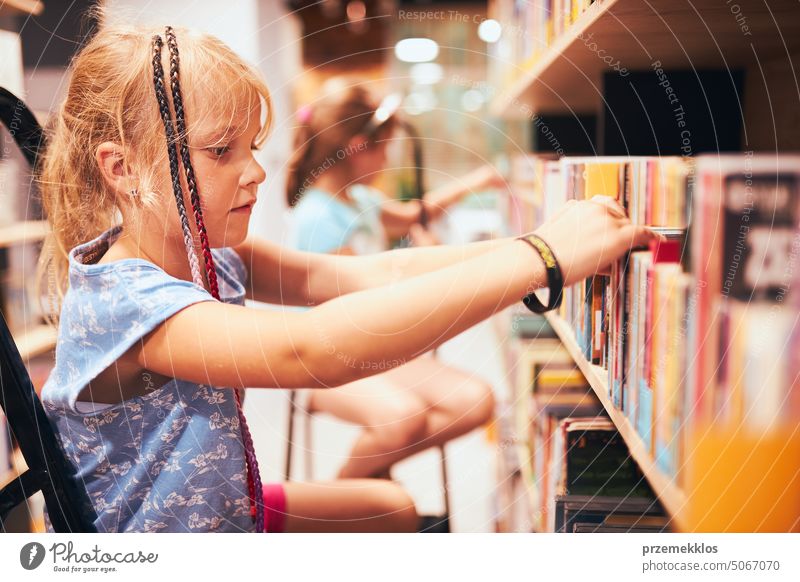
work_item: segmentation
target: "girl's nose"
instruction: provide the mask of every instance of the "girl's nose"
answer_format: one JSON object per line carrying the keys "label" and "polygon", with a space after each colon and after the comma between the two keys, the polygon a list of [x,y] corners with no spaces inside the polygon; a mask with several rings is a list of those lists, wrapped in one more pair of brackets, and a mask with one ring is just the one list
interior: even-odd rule
{"label": "girl's nose", "polygon": [[264,169],[255,158],[252,154],[251,157],[242,175],[243,186],[246,186],[252,183],[260,184],[264,182],[266,178],[266,173]]}

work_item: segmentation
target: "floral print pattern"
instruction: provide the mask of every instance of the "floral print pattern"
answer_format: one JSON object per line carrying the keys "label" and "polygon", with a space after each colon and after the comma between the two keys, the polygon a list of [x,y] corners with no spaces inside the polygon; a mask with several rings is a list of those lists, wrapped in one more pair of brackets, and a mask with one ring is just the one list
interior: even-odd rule
{"label": "floral print pattern", "polygon": [[[136,342],[178,311],[192,304],[213,299],[209,293],[193,283],[175,279],[156,266],[142,259],[127,259],[105,264],[95,263],[122,232],[120,225],[70,252],[70,286],[63,303],[54,368],[41,394],[46,410],[59,435],[62,447],[88,492],[97,514],[96,525],[100,532],[224,532],[254,531],[246,482],[246,465],[235,401],[229,389],[213,387],[175,379],[147,394],[113,405],[97,405],[92,413],[80,412],[76,405],[78,395],[97,375],[111,365]],[[246,273],[243,263],[233,249],[213,249],[223,301],[243,305]]]}

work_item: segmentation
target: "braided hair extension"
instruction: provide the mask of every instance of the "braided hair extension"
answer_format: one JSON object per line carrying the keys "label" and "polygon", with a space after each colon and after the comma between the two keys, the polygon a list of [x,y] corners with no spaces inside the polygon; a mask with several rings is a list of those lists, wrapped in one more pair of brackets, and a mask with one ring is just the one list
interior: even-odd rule
{"label": "braided hair extension", "polygon": [[200,237],[203,256],[210,289],[212,296],[219,299],[218,285],[214,263],[203,218],[194,172],[189,153],[183,104],[179,78],[179,56],[176,37],[172,28],[167,26],[165,35],[170,54],[170,84],[175,115],[178,142],[180,146],[180,153],[187,181],[197,229]]}
{"label": "braided hair extension", "polygon": [[[197,227],[200,236],[210,290],[213,296],[219,300],[219,295],[216,271],[203,219],[201,205],[186,135],[186,126],[179,75],[179,56],[176,37],[172,28],[168,26],[164,32],[170,52],[170,82],[180,145],[181,159],[183,163]],[[255,492],[260,492],[262,487],[257,459],[255,454],[254,445],[247,421],[243,413],[239,392],[234,390],[245,449],[246,460],[248,467],[248,482],[251,498],[257,501],[254,505],[257,523],[263,524],[263,501]]]}
{"label": "braided hair extension", "polygon": [[[196,224],[200,237],[206,272],[211,293],[214,298],[221,302],[216,271],[205,226],[194,172],[189,153],[183,104],[179,78],[179,57],[176,38],[172,27],[167,27],[165,36],[170,53],[170,82],[174,108],[176,117],[175,122],[182,163],[184,167]],[[243,441],[247,471],[248,489],[251,501],[251,515],[255,518],[256,532],[264,532],[264,509],[261,478],[253,441],[243,410],[239,391],[233,389]],[[153,42],[158,44],[159,60],[157,69],[154,60],[154,69],[161,82],[161,89],[164,94],[164,73],[160,61],[160,50],[163,43],[160,36],[156,35]],[[170,154],[175,157],[175,164],[177,167],[177,146],[173,145]],[[168,107],[166,110],[170,127],[173,127]]]}
{"label": "braided hair extension", "polygon": [[183,232],[184,240],[194,283],[203,288],[205,287],[194,248],[193,240],[183,199],[183,192],[180,177],[175,142],[175,130],[173,126],[165,89],[164,73],[161,61],[161,49],[164,43],[159,35],[154,35],[153,40],[153,79],[156,97],[165,131],[172,185]]}

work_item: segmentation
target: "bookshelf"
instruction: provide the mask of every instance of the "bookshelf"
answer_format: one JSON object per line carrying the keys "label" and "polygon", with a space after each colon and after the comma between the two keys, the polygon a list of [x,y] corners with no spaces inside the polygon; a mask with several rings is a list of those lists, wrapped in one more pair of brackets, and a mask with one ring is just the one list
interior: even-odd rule
{"label": "bookshelf", "polygon": [[648,70],[654,61],[660,61],[664,68],[697,70],[707,68],[759,67],[759,63],[796,52],[800,46],[800,20],[797,16],[797,1],[790,0],[737,0],[736,5],[742,12],[732,12],[732,5],[716,0],[597,0],[545,48],[540,48],[518,65],[490,104],[490,113],[505,117],[522,117],[525,106],[534,112],[576,114],[596,111],[601,105],[603,93],[601,75],[615,64],[628,70]]}
{"label": "bookshelf", "polygon": [[[520,170],[508,223],[513,234],[532,230],[565,200],[552,192],[564,190],[575,200],[600,191],[624,201],[634,223],[689,228],[687,243],[697,256],[712,257],[721,265],[728,259],[720,240],[700,237],[712,231],[727,199],[711,201],[709,184],[724,174],[736,186],[749,163],[761,164],[762,199],[784,186],[772,177],[777,163],[783,172],[797,174],[798,160],[788,153],[800,149],[800,121],[795,64],[800,58],[800,4],[795,0],[592,0],[569,0],[548,4],[494,0],[491,13],[509,32],[506,45],[495,51],[491,114],[529,124],[535,131],[526,173]],[[793,327],[798,301],[784,308],[766,292],[756,301],[724,304],[752,328],[728,327],[732,316],[715,312],[723,294],[701,292],[705,302],[682,324],[700,284],[724,278],[721,271],[705,272],[702,261],[675,261],[652,251],[653,264],[644,255],[606,280],[572,289],[578,299],[548,321],[588,381],[678,531],[797,531],[800,510],[798,460],[800,408],[774,405],[776,423],[757,427],[742,410],[751,411],[750,394],[790,394],[794,358],[770,359],[781,347],[755,352],[756,339],[787,334],[785,345],[800,340],[800,328]],[[690,165],[694,196],[676,190],[654,206],[640,201],[644,182],[629,190],[622,179],[597,180],[603,171],[619,161],[612,156],[653,157],[661,169],[670,155]],[[557,161],[546,162],[549,155],[545,126],[563,143],[575,132],[596,132],[595,142],[562,147]],[[723,357],[733,345],[752,369],[772,364],[777,380],[771,384],[754,373],[745,378],[734,359]],[[691,111],[691,147],[671,151],[673,134],[689,125],[673,118],[677,109]],[[653,221],[676,200],[685,200],[690,213],[677,209],[689,222]],[[639,126],[630,121],[642,118],[669,121],[647,125],[654,139],[639,141]],[[777,314],[768,332],[758,314],[770,308]],[[693,328],[717,334],[707,343],[692,335]],[[609,289],[617,289],[633,303],[617,303]],[[644,329],[646,324],[654,326],[649,337],[621,329]],[[585,163],[596,165],[593,173],[569,170]],[[661,317],[653,324],[648,297]],[[728,137],[719,138],[722,125],[732,128]],[[727,85],[731,94],[708,92]],[[618,134],[626,148],[613,147]],[[641,343],[647,350],[626,351]],[[603,348],[605,330],[612,337]]]}
{"label": "bookshelf", "polygon": [[549,313],[545,316],[582,372],[626,443],[633,458],[637,463],[664,507],[681,530],[681,513],[686,505],[686,498],[683,492],[673,483],[672,479],[663,473],[657,466],[638,433],[624,414],[614,406],[609,397],[608,380],[608,371],[587,361],[575,340],[572,329],[559,315]]}

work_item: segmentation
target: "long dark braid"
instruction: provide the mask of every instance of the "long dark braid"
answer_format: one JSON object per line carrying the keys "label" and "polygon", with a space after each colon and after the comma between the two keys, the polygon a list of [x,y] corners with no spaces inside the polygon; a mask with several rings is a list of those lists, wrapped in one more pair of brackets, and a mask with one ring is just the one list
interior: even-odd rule
{"label": "long dark braid", "polygon": [[160,36],[156,35],[153,38],[153,67],[154,75],[153,79],[156,97],[166,136],[168,156],[173,190],[180,218],[187,253],[194,282],[204,288],[203,280],[194,248],[193,239],[184,202],[175,141],[175,129],[172,122],[165,88],[163,68],[161,62],[161,50],[163,42]]}
{"label": "long dark braid", "polygon": [[[195,218],[195,223],[199,234],[210,291],[214,298],[221,301],[215,267],[202,214],[199,195],[189,152],[183,104],[179,78],[179,57],[176,39],[172,27],[166,27],[167,42],[170,52],[170,75],[173,104],[176,116],[177,136]],[[247,471],[248,488],[251,501],[251,514],[255,518],[256,532],[264,532],[264,509],[260,473],[251,433],[243,412],[239,391],[233,389],[243,441]],[[173,176],[173,188],[176,184],[175,177],[177,170],[177,148],[174,131],[164,88],[164,72],[161,63],[161,50],[163,42],[160,36],[156,35],[153,40],[154,46],[154,81],[162,115],[166,112],[165,129],[170,147],[170,166],[172,171],[174,157],[175,174]],[[180,194],[179,212],[185,217],[182,187],[178,176],[177,184]],[[190,260],[194,251],[193,245]]]}
{"label": "long dark braid", "polygon": [[[181,156],[190,193],[190,197],[201,242],[211,294],[219,300],[219,295],[216,271],[203,219],[201,205],[186,135],[186,124],[179,77],[179,56],[176,37],[172,27],[166,27],[165,36],[170,52],[170,81],[179,139]],[[257,523],[263,524],[264,514],[263,500],[260,494],[262,487],[258,463],[249,426],[244,415],[238,390],[234,390],[248,468],[248,485],[251,497],[257,502],[254,504]]]}
{"label": "long dark braid", "polygon": [[185,117],[179,78],[179,56],[176,38],[172,27],[167,26],[165,35],[170,54],[170,83],[179,145],[181,158],[185,172],[195,219],[201,243],[209,285],[211,293],[215,298],[219,298],[217,276],[204,222],[193,168],[190,157],[186,133]]}

